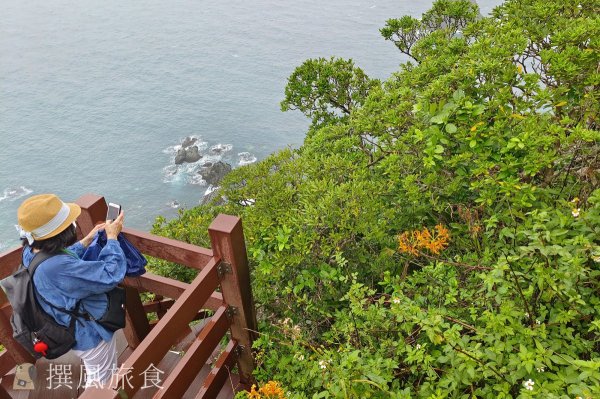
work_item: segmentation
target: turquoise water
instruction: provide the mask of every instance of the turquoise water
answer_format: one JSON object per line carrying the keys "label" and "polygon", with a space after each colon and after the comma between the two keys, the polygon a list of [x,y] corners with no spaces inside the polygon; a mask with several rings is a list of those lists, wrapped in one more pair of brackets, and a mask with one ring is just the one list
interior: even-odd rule
{"label": "turquoise water", "polygon": [[[187,208],[199,203],[208,187],[194,174],[198,166],[173,167],[174,150],[185,136],[198,136],[206,160],[222,159],[236,167],[258,160],[278,149],[301,145],[308,123],[302,114],[278,110],[288,75],[306,58],[335,56],[351,58],[371,76],[385,79],[404,59],[391,43],[383,41],[378,31],[388,19],[406,14],[419,15],[431,5],[430,1],[297,0],[292,2],[268,0],[238,1],[120,1],[62,0],[42,1],[0,0],[2,15],[0,33],[0,250],[16,244],[16,208],[27,195],[54,191],[69,202],[88,192],[103,194],[110,201],[123,204],[127,226],[148,230],[156,215],[175,216],[175,201]],[[483,13],[488,13],[500,0],[479,1]]]}

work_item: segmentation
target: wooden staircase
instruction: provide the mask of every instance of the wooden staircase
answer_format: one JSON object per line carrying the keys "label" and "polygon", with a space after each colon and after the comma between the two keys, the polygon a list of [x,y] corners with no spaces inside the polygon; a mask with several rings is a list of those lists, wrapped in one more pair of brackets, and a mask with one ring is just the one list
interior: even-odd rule
{"label": "wooden staircase", "polygon": [[[145,255],[180,264],[198,270],[198,275],[190,284],[148,273],[138,277],[126,277],[122,285],[127,289],[127,327],[117,333],[117,345],[119,353],[119,372],[113,376],[112,388],[84,388],[80,359],[70,352],[52,361],[41,359],[36,364],[35,390],[13,390],[13,384],[17,364],[34,363],[34,359],[12,339],[12,331],[9,320],[12,310],[4,294],[0,290],[0,342],[6,349],[0,353],[0,399],[65,398],[103,399],[132,398],[232,398],[237,391],[247,389],[253,382],[254,362],[251,349],[256,330],[255,311],[252,298],[246,252],[240,218],[220,214],[209,227],[212,250],[126,228],[122,232]],[[85,195],[77,201],[83,210],[77,221],[79,236],[84,236],[98,223],[104,220],[107,208],[104,198],[96,195]],[[10,275],[20,263],[21,249],[16,248],[0,254],[0,279]],[[154,293],[154,300],[142,303],[141,293]],[[156,314],[156,320],[149,321],[148,314]],[[149,370],[153,371],[152,378],[148,378]]]}

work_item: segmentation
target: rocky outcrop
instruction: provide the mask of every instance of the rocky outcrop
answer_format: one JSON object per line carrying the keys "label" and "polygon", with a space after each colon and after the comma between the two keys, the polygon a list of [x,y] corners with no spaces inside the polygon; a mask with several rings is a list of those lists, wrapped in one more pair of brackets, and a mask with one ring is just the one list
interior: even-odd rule
{"label": "rocky outcrop", "polygon": [[207,162],[205,163],[198,172],[207,183],[214,186],[218,186],[223,178],[232,170],[232,166],[228,164],[221,161],[215,162],[217,163]]}
{"label": "rocky outcrop", "polygon": [[220,191],[221,190],[217,189],[204,196],[200,202],[201,205],[206,205],[210,203],[217,206],[225,204],[226,202],[225,198],[220,194]]}
{"label": "rocky outcrop", "polygon": [[183,140],[182,144],[181,144],[184,149],[189,147],[197,142],[197,138],[193,138],[193,137],[188,136]]}
{"label": "rocky outcrop", "polygon": [[177,152],[175,156],[175,164],[178,165],[186,162],[191,163],[196,162],[202,158],[202,155],[199,154],[199,149],[197,145],[195,145],[198,139],[194,137],[187,136],[183,141],[180,148]]}

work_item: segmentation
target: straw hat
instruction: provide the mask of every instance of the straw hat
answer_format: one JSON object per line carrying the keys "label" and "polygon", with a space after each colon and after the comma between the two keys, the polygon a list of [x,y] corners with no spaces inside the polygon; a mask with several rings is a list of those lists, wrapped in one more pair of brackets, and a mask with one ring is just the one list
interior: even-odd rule
{"label": "straw hat", "polygon": [[48,239],[57,235],[66,229],[81,213],[81,209],[78,204],[70,203],[65,203],[57,196],[53,194],[39,194],[31,197],[25,200],[20,206],[17,213],[20,233],[23,238],[27,238],[30,244],[35,240],[43,240]]}

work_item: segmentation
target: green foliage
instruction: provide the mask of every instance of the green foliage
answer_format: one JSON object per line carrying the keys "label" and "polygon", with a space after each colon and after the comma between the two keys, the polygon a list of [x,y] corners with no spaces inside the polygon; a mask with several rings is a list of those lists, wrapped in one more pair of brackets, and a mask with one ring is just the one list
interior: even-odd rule
{"label": "green foliage", "polygon": [[328,60],[323,58],[307,60],[293,72],[289,79],[285,91],[285,98],[281,103],[282,111],[299,110],[312,119],[314,126],[336,121],[350,115],[351,111],[360,106],[371,88],[379,84],[378,80],[372,80],[359,68],[354,66],[353,61],[333,57]]}
{"label": "green foliage", "polygon": [[[262,337],[255,343],[258,365],[256,376],[260,381],[277,380],[285,387],[289,398],[551,398],[600,397],[600,134],[598,127],[600,6],[596,0],[509,0],[488,18],[478,18],[477,8],[466,1],[440,0],[419,20],[409,17],[388,21],[381,33],[416,61],[405,64],[383,84],[373,83],[348,60],[310,60],[298,68],[288,83],[283,109],[299,109],[314,121],[302,148],[281,151],[256,164],[234,170],[223,182],[221,192],[228,203],[189,209],[173,222],[158,221],[155,232],[207,246],[206,228],[218,212],[242,216]],[[450,246],[439,255],[402,253],[396,240],[399,233],[444,224],[451,232]]]}

